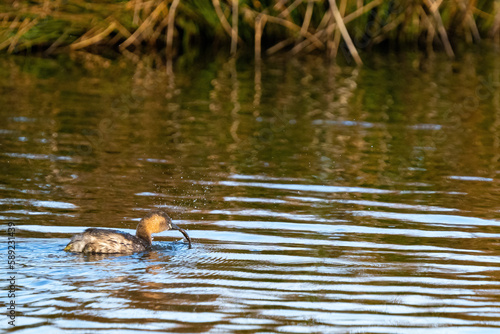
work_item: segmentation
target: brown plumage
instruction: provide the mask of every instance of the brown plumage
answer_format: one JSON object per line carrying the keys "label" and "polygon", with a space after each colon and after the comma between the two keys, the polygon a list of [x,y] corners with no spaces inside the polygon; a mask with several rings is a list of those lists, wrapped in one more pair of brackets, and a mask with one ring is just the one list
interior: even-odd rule
{"label": "brown plumage", "polygon": [[137,227],[135,236],[118,230],[95,228],[89,228],[82,233],[73,236],[69,244],[65,247],[64,251],[87,253],[130,253],[144,251],[150,249],[152,242],[151,234],[173,229],[179,230],[185,237],[189,244],[189,248],[191,248],[191,240],[187,233],[182,229],[172,222],[171,218],[164,212],[160,210],[153,210],[141,219]]}

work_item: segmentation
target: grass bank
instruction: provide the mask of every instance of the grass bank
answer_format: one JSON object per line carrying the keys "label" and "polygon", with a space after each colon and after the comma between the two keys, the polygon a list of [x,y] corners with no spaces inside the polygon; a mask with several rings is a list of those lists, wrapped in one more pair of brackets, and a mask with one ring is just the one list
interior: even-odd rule
{"label": "grass bank", "polygon": [[204,52],[208,49],[227,49],[228,53],[253,52],[257,60],[266,55],[288,52],[291,56],[307,53],[319,52],[335,57],[341,54],[348,57],[358,64],[362,63],[361,51],[366,52],[375,47],[398,48],[416,48],[429,52],[440,50],[453,57],[458,46],[470,44],[486,39],[496,43],[500,43],[500,2],[488,0],[259,0],[108,0],[101,1],[78,0],[7,0],[0,4],[0,52],[7,53],[39,52],[45,55],[82,50],[98,54],[115,53],[125,53],[135,57],[153,50],[170,59],[180,54]]}

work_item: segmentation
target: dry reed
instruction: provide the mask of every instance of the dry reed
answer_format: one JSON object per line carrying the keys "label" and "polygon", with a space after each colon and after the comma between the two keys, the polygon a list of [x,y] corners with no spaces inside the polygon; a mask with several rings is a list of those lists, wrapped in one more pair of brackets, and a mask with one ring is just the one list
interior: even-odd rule
{"label": "dry reed", "polygon": [[413,1],[393,0],[273,0],[265,6],[260,0],[131,0],[127,2],[74,0],[60,1],[36,0],[21,0],[0,6],[0,51],[11,53],[21,52],[27,49],[43,50],[45,54],[86,49],[99,53],[99,47],[112,48],[120,52],[141,54],[152,48],[162,50],[168,59],[189,49],[204,48],[215,43],[223,46],[227,44],[230,55],[235,55],[238,49],[253,47],[256,60],[260,61],[263,52],[270,54],[289,51],[293,55],[317,51],[325,52],[332,57],[336,57],[341,47],[348,52],[356,64],[362,64],[360,52],[389,41],[404,45],[416,45],[426,50],[442,49],[452,58],[455,53],[454,45],[458,43],[475,43],[486,38],[500,44],[500,5],[498,1],[474,0],[417,0]]}

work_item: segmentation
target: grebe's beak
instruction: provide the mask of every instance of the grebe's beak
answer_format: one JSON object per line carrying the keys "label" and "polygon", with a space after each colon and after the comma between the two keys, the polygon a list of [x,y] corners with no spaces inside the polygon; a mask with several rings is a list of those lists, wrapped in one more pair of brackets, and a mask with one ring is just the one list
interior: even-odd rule
{"label": "grebe's beak", "polygon": [[192,248],[191,241],[190,237],[189,236],[186,231],[176,225],[177,224],[171,223],[172,229],[179,230],[184,236],[188,242],[189,246],[189,250],[190,249]]}

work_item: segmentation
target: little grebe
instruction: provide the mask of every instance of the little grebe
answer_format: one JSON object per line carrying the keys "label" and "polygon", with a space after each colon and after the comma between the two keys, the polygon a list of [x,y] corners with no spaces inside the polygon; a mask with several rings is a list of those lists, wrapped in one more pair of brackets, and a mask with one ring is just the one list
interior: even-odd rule
{"label": "little grebe", "polygon": [[135,236],[118,230],[95,228],[89,228],[82,233],[73,236],[69,244],[65,247],[64,251],[87,253],[128,253],[144,251],[150,248],[152,244],[152,239],[151,234],[173,229],[178,230],[184,235],[189,244],[189,248],[191,248],[191,240],[187,233],[182,229],[172,222],[171,218],[164,212],[160,210],[153,210],[141,219],[137,227]]}

